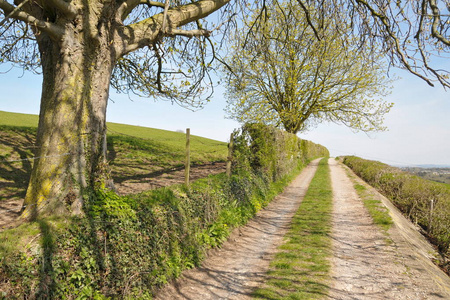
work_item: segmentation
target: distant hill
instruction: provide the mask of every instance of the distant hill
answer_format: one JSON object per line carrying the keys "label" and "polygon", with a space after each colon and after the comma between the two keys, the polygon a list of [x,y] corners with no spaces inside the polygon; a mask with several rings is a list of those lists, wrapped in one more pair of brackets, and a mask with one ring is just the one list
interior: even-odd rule
{"label": "distant hill", "polygon": [[434,181],[442,183],[450,184],[450,167],[445,167],[442,165],[420,165],[422,166],[408,167],[404,167],[400,169],[407,172],[421,177],[425,179]]}
{"label": "distant hill", "polygon": [[429,169],[438,168],[450,168],[450,165],[444,165],[428,164],[424,164],[420,165],[412,166],[414,167],[425,168]]}
{"label": "distant hill", "polygon": [[416,165],[410,164],[388,164],[394,167],[401,168],[417,168],[430,169],[449,168],[450,168],[450,165],[444,164],[420,164]]}

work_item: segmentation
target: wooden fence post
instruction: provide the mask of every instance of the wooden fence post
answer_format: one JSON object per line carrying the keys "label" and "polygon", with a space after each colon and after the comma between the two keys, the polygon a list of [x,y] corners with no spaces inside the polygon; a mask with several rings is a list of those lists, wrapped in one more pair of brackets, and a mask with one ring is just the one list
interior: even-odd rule
{"label": "wooden fence post", "polygon": [[231,133],[230,137],[230,141],[228,145],[228,152],[226,168],[226,174],[229,178],[231,175],[232,157],[234,137],[234,133]]}
{"label": "wooden fence post", "polygon": [[427,228],[427,232],[430,233],[432,229],[433,216],[434,206],[434,199],[431,199],[430,202],[429,220],[429,222]]}
{"label": "wooden fence post", "polygon": [[190,128],[187,128],[186,131],[186,153],[185,172],[185,185],[188,186],[189,186],[190,174]]}

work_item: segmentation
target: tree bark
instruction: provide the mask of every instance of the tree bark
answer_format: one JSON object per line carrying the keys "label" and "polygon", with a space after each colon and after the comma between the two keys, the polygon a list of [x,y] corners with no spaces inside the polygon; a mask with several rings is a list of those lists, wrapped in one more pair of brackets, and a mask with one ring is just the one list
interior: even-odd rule
{"label": "tree bark", "polygon": [[106,112],[111,74],[116,58],[112,47],[108,45],[107,38],[93,37],[86,30],[78,36],[72,34],[78,31],[74,29],[71,35],[64,36],[63,40],[57,43],[44,36],[39,41],[43,70],[43,83],[35,159],[22,213],[23,218],[34,218],[38,215],[73,213],[81,213],[84,197],[89,188],[105,185],[107,178],[107,164],[105,158],[106,151],[104,143],[106,132]]}
{"label": "tree bark", "polygon": [[[131,4],[131,9],[142,2],[126,1],[92,1],[88,3],[80,0],[66,2],[58,0],[58,5],[41,5],[36,2],[24,3],[23,11],[15,12],[14,6],[0,0],[0,9],[9,13],[15,19],[29,23],[36,37],[40,52],[43,75],[43,83],[35,158],[21,218],[32,219],[39,215],[50,215],[82,212],[83,200],[93,190],[108,185],[108,167],[106,161],[106,146],[104,142],[106,134],[106,110],[112,71],[118,59],[131,51],[150,46],[165,35],[161,30],[164,15],[160,13],[134,24],[124,26],[122,17],[128,13],[127,8]],[[203,0],[179,6],[168,10],[168,22],[171,26],[171,35],[181,34],[202,35],[210,32],[178,30],[178,27],[206,16],[226,4],[230,0]]]}

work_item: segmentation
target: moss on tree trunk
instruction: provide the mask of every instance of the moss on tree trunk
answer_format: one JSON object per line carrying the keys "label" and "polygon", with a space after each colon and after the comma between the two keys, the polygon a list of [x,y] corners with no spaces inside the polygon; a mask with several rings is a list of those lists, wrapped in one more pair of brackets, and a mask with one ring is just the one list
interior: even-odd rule
{"label": "moss on tree trunk", "polygon": [[39,41],[43,67],[43,86],[35,158],[30,181],[25,199],[22,217],[33,218],[37,215],[72,213],[80,213],[83,201],[83,195],[97,184],[103,184],[107,176],[107,170],[105,158],[106,110],[108,98],[110,78],[115,58],[112,51],[107,47],[107,41],[98,38],[94,40],[82,35],[68,37],[58,45],[44,39]]}

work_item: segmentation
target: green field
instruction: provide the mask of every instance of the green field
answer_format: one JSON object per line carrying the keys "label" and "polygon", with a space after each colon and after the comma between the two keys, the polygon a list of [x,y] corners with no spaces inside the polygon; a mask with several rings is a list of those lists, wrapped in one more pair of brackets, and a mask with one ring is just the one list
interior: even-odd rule
{"label": "green field", "polygon": [[[184,133],[150,128],[113,123],[107,123],[108,133],[108,160],[111,167],[111,173],[114,180],[118,182],[141,177],[152,172],[162,172],[183,166],[185,159],[185,152],[186,138]],[[0,111],[0,200],[23,198],[25,192],[32,166],[32,160],[38,119],[36,115],[13,113]],[[191,163],[197,165],[226,160],[227,152],[227,143],[196,136],[191,136]]]}
{"label": "green field", "polygon": [[38,124],[38,116],[29,114],[15,113],[0,111],[0,125],[12,126],[29,127],[36,128]]}
{"label": "green field", "polygon": [[[184,133],[138,126],[107,122],[108,136],[128,136],[149,141],[151,143],[156,143],[177,151],[180,150],[184,151],[186,141]],[[213,160],[222,160],[226,155],[226,143],[205,138],[199,136],[191,135],[191,151],[193,152],[194,158],[202,161],[201,156],[206,155]],[[15,113],[0,111],[0,126],[25,127],[36,128],[38,123],[38,116],[29,114]]]}

